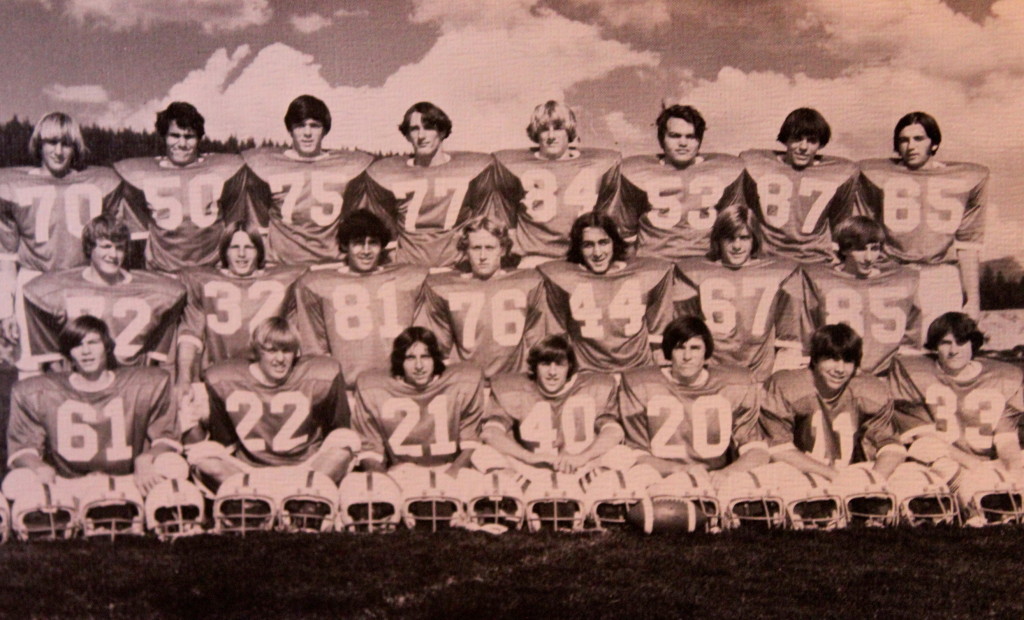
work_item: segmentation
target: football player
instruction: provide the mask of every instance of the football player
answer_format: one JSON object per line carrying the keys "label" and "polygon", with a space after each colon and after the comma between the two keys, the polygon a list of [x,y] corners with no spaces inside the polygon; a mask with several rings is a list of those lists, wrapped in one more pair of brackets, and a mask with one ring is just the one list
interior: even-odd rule
{"label": "football player", "polygon": [[331,129],[331,114],[324,102],[310,95],[301,95],[291,102],[283,120],[292,140],[291,148],[260,147],[243,152],[242,157],[256,178],[250,178],[249,188],[260,225],[269,228],[267,250],[269,262],[287,264],[316,263],[338,260],[337,231],[342,216],[344,196],[349,183],[369,166],[373,159],[370,155],[356,151],[322,149],[322,141]]}
{"label": "football player", "polygon": [[866,216],[853,216],[839,224],[834,231],[840,264],[833,266],[822,263],[805,265],[806,290],[803,296],[807,314],[815,328],[826,324],[847,323],[863,338],[863,356],[859,364],[861,369],[876,376],[888,373],[893,358],[901,347],[915,347],[920,340],[920,314],[918,298],[918,272],[905,266],[889,264],[883,268],[880,264],[885,246],[885,236],[881,225]]}
{"label": "football player", "polygon": [[795,264],[783,258],[762,256],[762,239],[758,223],[751,209],[739,203],[720,210],[711,231],[711,249],[706,258],[687,258],[676,263],[683,276],[677,297],[688,297],[677,308],[678,313],[702,316],[715,338],[714,361],[750,368],[758,382],[763,382],[771,374],[776,360],[776,347],[785,348],[791,359],[800,355],[800,283]]}
{"label": "football player", "polygon": [[146,269],[167,272],[177,271],[185,267],[215,265],[218,259],[218,245],[226,225],[246,218],[244,161],[236,154],[200,154],[199,146],[205,132],[205,119],[190,103],[174,102],[157,114],[156,129],[165,143],[164,156],[127,159],[116,163],[114,168],[124,181],[123,193],[124,213],[129,219],[134,238],[146,240]]}
{"label": "football player", "polygon": [[573,474],[582,472],[623,440],[623,433],[617,414],[615,379],[603,373],[578,372],[575,353],[564,336],[547,336],[530,348],[527,360],[529,372],[500,374],[492,378],[490,396],[483,421],[481,437],[485,444],[511,458],[510,463],[515,469],[533,479],[543,476],[543,470]]}
{"label": "football player", "polygon": [[627,258],[627,246],[610,215],[598,212],[591,212],[577,218],[570,232],[570,247],[565,261],[551,261],[538,268],[545,281],[547,311],[560,330],[567,334],[579,360],[581,369],[612,372],[651,364],[654,360],[651,349],[652,341],[658,341],[665,326],[672,318],[675,269],[671,263],[648,257]]}
{"label": "football player", "polygon": [[819,475],[832,481],[842,468],[854,463],[873,461],[872,469],[884,480],[906,459],[906,451],[900,441],[895,425],[893,403],[882,381],[859,371],[862,354],[862,339],[848,324],[841,323],[822,326],[814,332],[811,341],[809,368],[785,370],[774,373],[766,385],[766,394],[762,407],[762,423],[773,461],[785,463],[801,471]]}
{"label": "football player", "polygon": [[699,111],[690,106],[673,105],[663,109],[656,120],[658,141],[663,153],[659,155],[640,155],[627,158],[622,163],[620,195],[621,212],[614,214],[625,236],[637,238],[638,254],[674,261],[685,257],[702,256],[710,249],[709,237],[718,211],[730,204],[743,204],[745,199],[742,191],[743,163],[736,156],[714,153],[701,153],[701,146],[707,124]]}
{"label": "football player", "polygon": [[[13,167],[0,170],[0,283],[0,325],[7,340],[16,343],[25,332],[22,290],[26,283],[40,274],[86,265],[88,258],[80,252],[82,229],[90,220],[115,209],[119,179],[112,169],[105,167],[85,167],[86,149],[78,123],[63,112],[52,112],[43,116],[35,126],[28,144],[29,151],[40,164],[34,167]],[[19,364],[25,372],[33,369],[25,357]],[[22,355],[27,354],[27,347],[22,346]]]}
{"label": "football player", "polygon": [[396,262],[435,267],[452,267],[458,260],[457,242],[463,225],[474,217],[488,214],[487,201],[493,175],[492,158],[487,154],[445,150],[444,143],[452,132],[452,122],[446,113],[433,103],[420,101],[407,110],[399,129],[412,146],[414,155],[387,157],[374,162],[359,179],[353,190],[353,199],[345,201],[345,216],[357,209],[369,209],[387,223],[397,238]]}
{"label": "football player", "polygon": [[469,267],[468,273],[457,269],[428,275],[419,296],[413,324],[425,326],[437,335],[442,348],[450,360],[471,362],[481,367],[487,379],[498,373],[518,371],[523,365],[524,352],[541,336],[544,328],[541,315],[542,293],[540,275],[533,269],[506,269],[501,266],[509,260],[512,242],[507,228],[501,223],[488,218],[471,221],[463,230],[457,246]]}
{"label": "football player", "polygon": [[296,282],[296,323],[304,349],[308,354],[332,356],[341,363],[350,389],[354,388],[356,380],[366,369],[385,366],[393,339],[411,322],[418,292],[429,271],[426,266],[388,263],[386,247],[391,239],[388,229],[382,220],[369,211],[358,211],[347,217],[339,228],[339,244],[346,257],[346,263],[316,265]]}
{"label": "football player", "polygon": [[853,162],[839,157],[821,155],[817,152],[827,145],[832,134],[829,125],[818,111],[810,108],[800,108],[791,112],[783,122],[777,138],[785,147],[785,151],[749,150],[740,154],[747,174],[745,185],[746,200],[760,220],[767,252],[804,263],[831,262],[835,259],[831,233],[834,226],[854,213],[859,174],[857,166]]}
{"label": "football player", "polygon": [[704,472],[711,469],[712,480],[719,483],[732,473],[742,472],[767,463],[770,458],[759,425],[759,387],[750,372],[740,367],[706,364],[714,352],[715,344],[710,330],[699,317],[687,316],[673,320],[666,328],[661,345],[664,356],[672,363],[667,369],[651,366],[624,371],[618,394],[619,408],[627,446],[637,451],[636,466],[651,466],[663,476],[693,468]]}
{"label": "football player", "polygon": [[611,186],[621,158],[618,152],[606,149],[582,149],[577,147],[577,121],[574,111],[562,102],[552,100],[535,107],[526,131],[529,138],[536,146],[529,149],[497,151],[499,192],[508,203],[514,228],[514,250],[525,258],[520,266],[531,267],[545,261],[564,257],[569,247],[569,231],[577,217],[595,209],[601,188]]}
{"label": "football player", "polygon": [[405,329],[395,338],[390,357],[390,368],[371,370],[360,376],[356,383],[353,427],[363,439],[359,462],[366,471],[385,471],[402,464],[427,467],[456,478],[459,470],[468,466],[473,452],[479,444],[479,430],[483,409],[482,374],[477,367],[466,364],[446,366],[436,336],[426,328],[414,326]]}
{"label": "football player", "polygon": [[342,479],[359,447],[359,439],[350,428],[350,414],[340,365],[328,357],[300,355],[298,336],[284,317],[270,317],[258,324],[252,333],[250,357],[219,362],[207,369],[204,380],[210,401],[209,442],[195,444],[189,448],[189,458],[209,489],[215,490],[231,476],[263,467],[294,466],[324,474],[336,484]]}
{"label": "football player", "polygon": [[59,341],[60,331],[71,319],[86,314],[101,318],[108,326],[115,343],[114,354],[121,365],[141,365],[149,361],[166,362],[172,351],[177,324],[185,304],[185,288],[174,279],[142,270],[126,270],[123,265],[129,243],[130,233],[127,224],[101,216],[87,223],[82,232],[82,251],[89,259],[89,265],[46,274],[29,282],[24,289],[28,335],[26,345],[33,360],[39,363],[59,360],[61,352]]}
{"label": "football player", "polygon": [[942,137],[937,121],[926,112],[913,112],[902,117],[896,124],[893,135],[893,148],[898,154],[897,158],[860,161],[863,178],[862,188],[863,200],[876,219],[884,224],[886,232],[886,252],[900,263],[918,266],[921,270],[922,310],[924,324],[929,324],[943,312],[962,310],[977,320],[980,312],[979,281],[979,252],[983,242],[988,170],[980,165],[955,162],[942,162],[935,158]]}

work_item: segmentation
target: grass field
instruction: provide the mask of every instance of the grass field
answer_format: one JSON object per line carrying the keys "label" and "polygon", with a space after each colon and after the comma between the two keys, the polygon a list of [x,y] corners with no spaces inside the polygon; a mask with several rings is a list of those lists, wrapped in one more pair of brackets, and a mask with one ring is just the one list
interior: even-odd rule
{"label": "grass field", "polygon": [[686,617],[715,618],[810,617],[947,618],[1024,618],[1024,528],[1007,527],[978,530],[868,530],[833,532],[733,532],[719,535],[646,537],[628,532],[582,535],[533,535],[516,532],[497,537],[482,533],[453,532],[431,535],[404,532],[378,536],[265,534],[243,538],[204,536],[163,544],[151,539],[20,544],[11,542],[0,549],[0,615],[7,617],[186,617],[519,618]]}

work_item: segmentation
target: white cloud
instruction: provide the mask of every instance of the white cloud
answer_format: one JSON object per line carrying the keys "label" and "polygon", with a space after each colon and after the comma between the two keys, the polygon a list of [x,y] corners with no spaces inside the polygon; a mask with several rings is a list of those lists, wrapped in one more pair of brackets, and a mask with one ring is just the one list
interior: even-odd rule
{"label": "white cloud", "polygon": [[66,85],[58,83],[54,83],[44,88],[42,93],[52,100],[58,102],[66,102],[88,104],[102,104],[109,102],[109,95],[103,86],[97,85]]}
{"label": "white cloud", "polygon": [[369,17],[369,11],[365,9],[355,9],[353,10],[342,8],[337,10],[333,13],[334,17],[340,18],[361,17]]}
{"label": "white cloud", "polygon": [[290,16],[289,21],[295,30],[304,34],[311,34],[329,26],[333,23],[331,19],[323,16],[317,13],[312,13],[304,15],[294,15]]}
{"label": "white cloud", "polygon": [[[269,0],[58,0],[64,14],[78,22],[120,31],[139,28],[144,30],[161,23],[197,24],[206,34],[233,31],[267,23],[272,15]],[[49,8],[55,3],[49,0],[44,0],[43,5]]]}

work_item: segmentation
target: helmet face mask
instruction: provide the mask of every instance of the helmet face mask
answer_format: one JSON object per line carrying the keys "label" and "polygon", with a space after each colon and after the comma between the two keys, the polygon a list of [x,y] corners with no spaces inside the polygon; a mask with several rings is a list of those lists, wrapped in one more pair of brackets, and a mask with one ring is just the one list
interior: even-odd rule
{"label": "helmet face mask", "polygon": [[[780,495],[776,480],[781,467],[773,464],[729,476],[719,491],[720,502],[725,505],[725,512],[722,516],[723,528],[768,529],[784,528],[787,520],[786,503]],[[781,466],[784,470],[788,466]]]}
{"label": "helmet face mask", "polygon": [[68,539],[72,538],[77,534],[79,527],[74,508],[69,506],[49,505],[45,506],[38,506],[34,510],[20,511],[14,521],[14,529],[18,539],[24,541],[45,539],[50,540]]}
{"label": "helmet face mask", "polygon": [[979,493],[973,500],[977,510],[985,520],[986,524],[992,525],[1008,523],[1019,523],[1024,522],[1024,496],[1019,492],[999,492]]}
{"label": "helmet face mask", "polygon": [[734,499],[728,506],[727,522],[730,528],[742,527],[746,529],[770,529],[783,528],[785,524],[785,513],[781,499],[777,497],[767,496],[763,497],[750,497]]}
{"label": "helmet face mask", "polygon": [[842,502],[838,497],[830,496],[822,496],[820,497],[812,497],[790,503],[787,507],[787,514],[791,528],[800,530],[809,529],[830,530],[845,527],[845,520],[842,507]]}
{"label": "helmet face mask", "polygon": [[282,505],[279,517],[281,528],[290,532],[306,532],[313,533],[330,531],[333,527],[334,517],[334,508],[328,500],[313,496],[293,496],[285,499]]}
{"label": "helmet face mask", "polygon": [[846,497],[846,506],[848,525],[852,527],[892,527],[898,522],[898,516],[896,500],[892,493],[877,493],[855,495]]}
{"label": "helmet face mask", "polygon": [[645,488],[641,488],[641,483],[634,483],[622,470],[598,469],[584,476],[581,483],[586,490],[585,502],[589,505],[588,518],[593,527],[600,530],[613,529],[623,529],[628,527],[627,515],[633,506],[648,499]]}
{"label": "helmet face mask", "polygon": [[480,525],[491,524],[499,524],[511,529],[517,529],[522,526],[525,510],[522,500],[518,498],[506,496],[484,496],[470,501],[467,505],[470,520]]}
{"label": "helmet face mask", "polygon": [[199,534],[204,531],[205,519],[205,500],[198,488],[188,481],[171,478],[162,482],[152,489],[146,499],[146,520],[150,529],[154,531],[160,540],[171,540],[181,537]]}
{"label": "helmet face mask", "polygon": [[584,492],[575,476],[553,472],[540,479],[532,480],[524,492],[526,500],[525,513],[528,529],[532,532],[546,531],[563,532],[581,532],[584,528],[586,515],[584,509]]}
{"label": "helmet face mask", "polygon": [[85,482],[85,488],[82,493],[82,503],[79,510],[79,518],[84,536],[88,538],[95,537],[108,537],[112,540],[119,536],[129,535],[140,536],[145,534],[144,519],[145,511],[142,502],[141,494],[130,477],[97,476]]}
{"label": "helmet face mask", "polygon": [[696,473],[684,470],[670,475],[663,480],[648,487],[647,490],[652,502],[668,499],[688,501],[704,515],[704,532],[717,532],[721,530],[722,524],[722,517],[719,500],[715,497],[710,477],[706,471]]}
{"label": "helmet face mask", "polygon": [[274,528],[277,515],[276,502],[269,494],[257,488],[254,484],[249,473],[244,473],[230,478],[221,485],[213,505],[214,521],[214,533],[221,534],[228,533],[244,535],[250,532],[269,531]]}
{"label": "helmet face mask", "polygon": [[399,512],[394,504],[386,502],[373,502],[353,504],[349,506],[346,512],[348,519],[344,526],[345,531],[366,533],[387,532],[393,532],[398,528]]}
{"label": "helmet face mask", "polygon": [[401,521],[401,491],[397,483],[387,474],[376,472],[351,472],[343,479],[339,486],[338,528],[348,532],[371,533],[385,533],[394,532]]}
{"label": "helmet face mask", "polygon": [[890,477],[888,483],[897,500],[901,522],[911,526],[921,526],[960,525],[961,517],[958,502],[947,486],[934,471],[915,463],[904,463],[897,468]]}
{"label": "helmet face mask", "polygon": [[402,509],[402,518],[407,528],[411,530],[435,532],[449,529],[465,522],[465,516],[462,499],[458,495],[458,486],[455,479],[444,473],[415,466],[407,466],[394,472],[395,479],[401,489],[403,498]]}

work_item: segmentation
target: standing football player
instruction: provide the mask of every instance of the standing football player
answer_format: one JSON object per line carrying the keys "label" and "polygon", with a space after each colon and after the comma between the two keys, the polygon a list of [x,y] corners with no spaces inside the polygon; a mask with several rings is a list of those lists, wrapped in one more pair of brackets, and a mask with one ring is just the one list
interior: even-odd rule
{"label": "standing football player", "polygon": [[888,264],[883,269],[880,264],[885,246],[885,236],[881,225],[866,216],[853,216],[839,224],[834,231],[840,264],[833,266],[821,263],[803,266],[807,282],[804,299],[807,315],[815,328],[826,324],[847,323],[863,338],[863,356],[859,363],[860,369],[875,375],[885,375],[901,346],[915,347],[920,339],[920,314],[918,298],[918,272],[906,266]]}
{"label": "standing football player", "polygon": [[[25,284],[40,274],[86,265],[88,258],[80,251],[82,229],[91,219],[114,210],[120,180],[111,168],[103,167],[85,167],[86,149],[79,126],[73,118],[61,112],[51,112],[42,117],[33,129],[27,149],[40,164],[34,167],[13,167],[0,170],[0,283],[0,316],[3,335],[9,342],[16,342],[26,333],[22,291]],[[26,359],[27,347],[22,346],[20,367],[25,371],[34,370]]]}
{"label": "standing football player", "polygon": [[360,178],[351,201],[345,200],[345,216],[357,209],[369,209],[389,225],[397,237],[396,262],[433,267],[452,267],[458,260],[457,242],[463,225],[474,217],[487,214],[487,196],[490,192],[493,160],[488,154],[446,150],[443,145],[452,132],[452,122],[446,113],[433,103],[420,101],[407,110],[399,129],[413,148],[413,155],[388,157],[374,162]]}
{"label": "standing football player", "polygon": [[791,359],[800,355],[801,304],[800,283],[795,264],[782,257],[762,256],[762,239],[758,223],[750,208],[740,204],[728,206],[719,212],[711,231],[711,249],[706,258],[690,258],[677,262],[682,278],[677,297],[688,297],[677,308],[677,313],[702,316],[715,338],[714,361],[749,368],[757,381],[762,382],[772,373],[776,358],[776,347],[785,348]]}
{"label": "standing football player", "polygon": [[581,369],[611,372],[648,365],[655,361],[651,349],[652,341],[658,341],[665,326],[672,318],[675,268],[671,263],[652,258],[638,257],[627,260],[627,246],[610,216],[599,212],[591,212],[577,218],[570,232],[570,247],[566,260],[546,262],[537,269],[544,278],[548,313],[559,329],[567,335],[578,357]]}
{"label": "standing football player", "polygon": [[562,102],[552,100],[535,107],[526,131],[529,138],[536,146],[529,149],[497,151],[499,192],[510,205],[510,215],[514,225],[514,250],[525,258],[520,266],[531,267],[545,261],[564,257],[569,247],[569,234],[572,224],[579,216],[595,209],[601,188],[610,186],[621,159],[619,152],[606,149],[577,148],[577,121],[574,111]]}
{"label": "standing football player", "polygon": [[470,222],[463,230],[458,247],[469,266],[469,272],[454,270],[428,275],[419,297],[413,324],[427,327],[438,337],[442,350],[450,360],[470,362],[482,368],[487,379],[500,372],[514,372],[522,368],[526,350],[541,337],[544,328],[541,313],[542,298],[541,277],[534,269],[505,269],[502,265],[509,259],[512,242],[508,230],[502,223],[486,218]]}
{"label": "standing football player", "polygon": [[609,374],[578,371],[575,353],[564,336],[547,336],[530,349],[527,361],[529,372],[500,374],[492,378],[490,397],[483,420],[481,438],[485,444],[510,458],[510,463],[516,470],[533,479],[543,476],[545,470],[573,474],[582,472],[623,440],[623,431],[617,417],[616,382]]}
{"label": "standing football player", "polygon": [[979,252],[983,243],[985,212],[989,171],[981,165],[956,162],[942,162],[935,158],[942,137],[937,121],[926,112],[912,112],[902,117],[896,124],[893,135],[893,147],[899,158],[860,161],[863,178],[863,200],[876,219],[884,224],[886,232],[886,252],[900,263],[914,265],[920,269],[924,324],[928,324],[944,312],[962,310],[976,320],[980,312],[979,273]]}
{"label": "standing football player", "polygon": [[146,239],[145,259],[147,270],[171,272],[192,266],[211,266],[217,263],[219,242],[226,226],[247,217],[244,188],[244,161],[236,154],[200,154],[199,145],[205,134],[205,119],[190,103],[174,102],[157,114],[156,129],[165,143],[164,156],[128,159],[115,163],[115,169],[124,181],[125,216],[131,218],[133,238]]}
{"label": "standing football player", "polygon": [[673,105],[663,109],[656,120],[658,141],[662,151],[661,155],[640,155],[627,158],[622,163],[620,196],[622,212],[614,215],[625,236],[637,238],[637,254],[674,261],[687,257],[702,256],[710,250],[710,234],[718,212],[728,205],[745,203],[742,188],[743,164],[739,158],[730,155],[700,152],[707,124],[699,111],[690,106]]}
{"label": "standing football player", "polygon": [[126,224],[101,216],[87,223],[82,232],[81,250],[89,259],[89,265],[51,273],[36,278],[26,285],[24,291],[28,332],[25,344],[33,360],[39,363],[59,360],[61,353],[59,342],[60,330],[73,318],[87,314],[101,318],[108,326],[115,344],[114,354],[121,365],[141,365],[149,361],[165,363],[172,352],[177,325],[185,304],[185,288],[175,279],[142,270],[127,271],[123,266],[131,235]]}
{"label": "standing football player", "polygon": [[356,151],[322,149],[322,142],[331,129],[331,114],[324,102],[310,95],[301,95],[291,102],[284,117],[284,122],[292,140],[291,148],[262,147],[245,151],[241,155],[256,178],[250,178],[250,190],[257,217],[263,227],[269,227],[267,250],[269,262],[289,265],[333,261],[341,259],[336,242],[338,227],[342,217],[344,197],[349,183],[373,162],[372,156]]}
{"label": "standing football player", "polygon": [[296,325],[299,331],[304,351],[313,355],[330,355],[341,363],[350,389],[354,388],[356,379],[367,369],[386,366],[391,344],[402,329],[411,323],[417,295],[428,273],[426,266],[387,263],[388,252],[385,248],[392,238],[384,222],[370,211],[358,211],[345,218],[339,229],[339,244],[346,257],[345,264],[328,264],[314,266],[296,282]]}
{"label": "standing football player", "polygon": [[827,145],[831,136],[830,126],[818,111],[810,108],[800,108],[791,112],[783,122],[777,138],[785,147],[785,151],[749,150],[740,154],[747,172],[745,187],[747,201],[760,220],[767,252],[804,263],[832,262],[835,258],[832,246],[832,231],[834,226],[854,213],[859,173],[854,162],[838,157],[821,155],[817,152]]}

